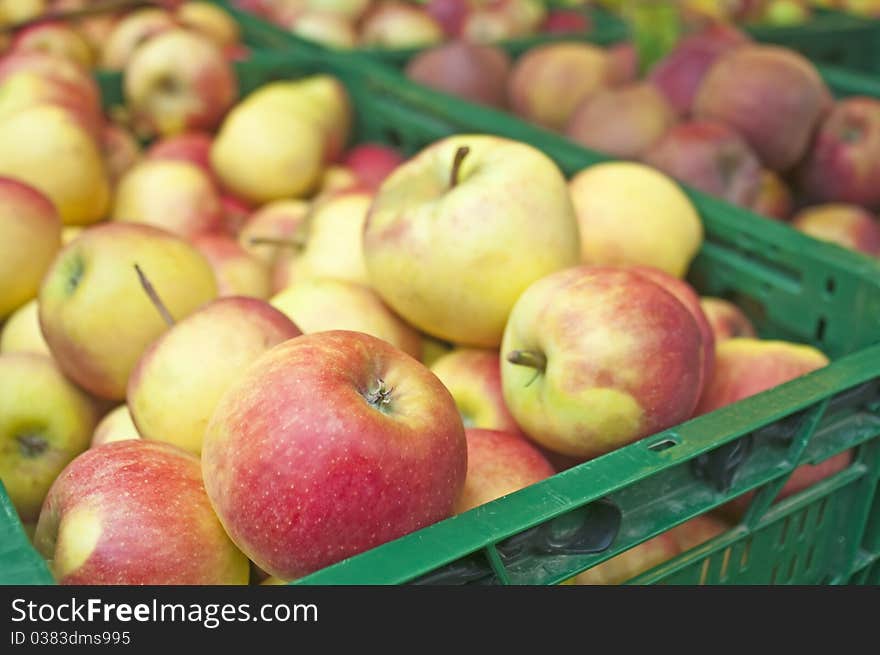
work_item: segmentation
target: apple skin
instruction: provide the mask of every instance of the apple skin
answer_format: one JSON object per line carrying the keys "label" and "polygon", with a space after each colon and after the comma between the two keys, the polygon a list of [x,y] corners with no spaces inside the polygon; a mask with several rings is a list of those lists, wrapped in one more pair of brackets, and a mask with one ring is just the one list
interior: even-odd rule
{"label": "apple skin", "polygon": [[127,398],[133,421],[143,438],[167,442],[195,454],[200,454],[205,429],[221,396],[253,361],[272,346],[301,335],[299,328],[282,313],[264,301],[239,296],[218,299],[185,318],[151,344],[136,365],[128,381]]}
{"label": "apple skin", "polygon": [[130,439],[138,439],[142,438],[133,422],[129,409],[127,405],[120,405],[105,415],[100,421],[93,432],[90,447],[95,448],[108,443]]}
{"label": "apple skin", "polygon": [[51,564],[52,573],[59,584],[94,585],[248,584],[249,560],[234,547],[214,514],[205,491],[198,458],[170,445],[138,439],[110,443],[88,450],[69,464],[53,484],[41,512],[34,538],[34,546]]}
{"label": "apple skin", "polygon": [[609,82],[611,86],[615,86],[632,83],[636,82],[639,78],[639,56],[635,45],[629,42],[621,42],[607,48],[606,50],[609,60]]}
{"label": "apple skin", "polygon": [[779,172],[789,170],[808,153],[811,136],[833,104],[833,96],[813,64],[799,53],[779,46],[765,45],[746,45],[735,49],[718,59],[702,80],[694,104],[695,118],[714,120],[725,123],[737,131],[753,149],[767,168]]}
{"label": "apple skin", "polygon": [[587,32],[591,30],[591,23],[588,16],[578,11],[562,9],[549,10],[540,30],[545,33],[556,34]]}
{"label": "apple skin", "polygon": [[241,36],[238,24],[223,8],[208,2],[199,2],[192,1],[184,3],[174,12],[175,21],[182,26],[200,33],[211,39],[217,46],[222,48],[234,45],[240,41]]}
{"label": "apple skin", "polygon": [[86,394],[64,377],[50,357],[41,354],[21,352],[0,354],[0,441],[2,448],[0,459],[0,477],[22,521],[36,522],[42,503],[52,483],[67,463],[87,448],[98,417],[96,405]]}
{"label": "apple skin", "polygon": [[587,98],[608,85],[610,74],[610,64],[608,54],[599,47],[584,43],[559,43],[539,46],[531,49],[517,59],[510,73],[508,84],[508,94],[510,109],[519,117],[556,131],[564,129],[576,107]]}
{"label": "apple skin", "polygon": [[8,177],[0,177],[0,321],[36,296],[43,276],[61,247],[61,220],[54,206],[47,197],[31,186]]}
{"label": "apple skin", "polygon": [[447,37],[452,38],[458,37],[461,33],[465,20],[472,9],[468,0],[428,0],[425,4],[425,9],[438,23]]}
{"label": "apple skin", "polygon": [[707,121],[687,121],[672,127],[644,154],[643,161],[680,181],[704,192],[743,207],[751,207],[756,201],[761,188],[762,163],[751,148],[733,129],[722,123]]}
{"label": "apple skin", "polygon": [[716,344],[724,340],[736,337],[756,337],[756,332],[749,318],[733,303],[722,298],[708,297],[700,297],[700,305],[708,321],[714,335]]}
{"label": "apple skin", "polygon": [[880,208],[880,101],[874,98],[857,96],[838,100],[815,134],[813,144],[799,175],[799,185],[811,198],[821,201],[832,201],[858,204],[873,208]]}
{"label": "apple skin", "polygon": [[842,203],[830,203],[803,208],[793,217],[791,223],[794,228],[818,239],[835,243],[845,248],[876,257],[880,256],[880,225],[876,216],[869,211],[857,205]]}
{"label": "apple skin", "polygon": [[[564,177],[554,162],[538,150],[526,144],[491,135],[458,135],[437,141],[401,165],[388,177],[374,198],[364,232],[364,256],[371,283],[383,299],[407,321],[428,334],[465,346],[498,347],[508,315],[519,294],[531,283],[549,273],[577,264],[580,246],[576,220]],[[470,148],[460,165],[456,186],[449,188],[455,153],[462,147]]]}
{"label": "apple skin", "polygon": [[[523,431],[540,445],[559,453],[587,460],[687,420],[697,405],[703,371],[703,342],[693,314],[671,293],[638,272],[607,267],[579,266],[551,274],[531,285],[517,300],[506,327],[501,350],[503,395],[508,408]],[[510,360],[514,351],[535,352],[546,359],[543,367],[513,364]]]}
{"label": "apple skin", "polygon": [[439,91],[482,105],[503,109],[507,104],[507,83],[511,67],[510,56],[500,48],[457,40],[421,52],[409,61],[405,70],[406,76],[419,83]]}
{"label": "apple skin", "polygon": [[306,238],[309,214],[311,207],[309,202],[302,200],[280,200],[263,205],[252,213],[238,235],[239,242],[248,253],[272,266],[278,259],[288,256],[297,256],[302,248],[263,243],[255,244],[250,241],[254,238],[289,239],[305,242]]}
{"label": "apple skin", "polygon": [[0,81],[4,81],[9,77],[21,72],[35,73],[41,77],[66,83],[67,96],[75,94],[82,98],[84,106],[96,113],[101,111],[101,99],[100,90],[95,80],[88,71],[74,62],[41,52],[10,53],[0,58]]}
{"label": "apple skin", "polygon": [[189,162],[199,167],[210,177],[213,182],[219,186],[219,181],[211,166],[210,159],[210,153],[214,137],[210,133],[198,131],[190,131],[156,140],[146,151],[146,157],[150,159],[173,160]]}
{"label": "apple skin", "polygon": [[389,0],[376,5],[365,14],[360,24],[361,45],[365,47],[386,48],[422,48],[442,42],[444,38],[443,28],[430,14],[420,7],[403,2]]}
{"label": "apple skin", "polygon": [[307,334],[332,330],[344,330],[362,332],[383,340],[417,359],[421,356],[422,341],[419,333],[390,310],[375,292],[368,287],[344,280],[311,277],[297,280],[270,300],[271,304],[293,320],[302,331]]}
{"label": "apple skin", "polygon": [[333,331],[294,338],[265,352],[222,397],[205,434],[201,465],[209,498],[228,533],[253,562],[272,575],[288,581],[451,516],[464,485],[467,467],[467,447],[464,429],[451,395],[426,367],[381,340],[357,332]]}
{"label": "apple skin", "polygon": [[206,233],[192,237],[191,242],[207,259],[215,273],[218,287],[218,297],[244,296],[266,300],[271,294],[271,271],[269,266],[264,262],[251,255],[241,247],[237,241],[227,234],[213,233]]}
{"label": "apple skin", "polygon": [[135,50],[156,35],[179,27],[171,14],[163,9],[156,7],[146,7],[129,12],[117,22],[105,41],[102,45],[101,60],[101,68],[109,70],[122,71],[126,66]]}
{"label": "apple skin", "polygon": [[89,224],[104,218],[110,202],[110,184],[100,148],[89,131],[89,127],[69,111],[59,106],[40,104],[26,109],[0,122],[0,176],[8,176],[30,185],[48,197],[58,211],[65,226]]}
{"label": "apple skin", "polygon": [[154,36],[134,51],[126,65],[123,76],[123,87],[126,104],[131,110],[134,121],[149,133],[172,135],[191,130],[212,130],[220,123],[227,111],[235,103],[238,93],[237,77],[222,51],[206,37],[183,29],[173,29]]}
{"label": "apple skin", "polygon": [[70,25],[60,21],[47,21],[30,26],[18,32],[13,39],[10,49],[13,52],[44,52],[62,58],[67,59],[89,70],[95,64],[95,55],[89,43],[80,32]]}
{"label": "apple skin", "polygon": [[186,238],[190,238],[203,233],[221,231],[223,227],[223,215],[219,196],[209,177],[196,165],[182,161],[146,159],[124,174],[118,185],[111,218],[116,221],[147,224],[167,230]]}
{"label": "apple skin", "polygon": [[54,357],[64,372],[85,389],[100,397],[112,400],[124,400],[128,377],[143,352],[168,327],[141,287],[133,264],[138,263],[174,319],[179,320],[216,297],[217,291],[214,274],[207,261],[194,247],[169,232],[147,225],[111,222],[87,229],[59,253],[43,280],[39,295],[39,311],[41,328]]}
{"label": "apple skin", "polygon": [[717,343],[715,372],[701,399],[695,414],[702,415],[779,385],[823,367],[830,362],[822,352],[810,346],[782,341],[764,340],[737,336]]}
{"label": "apple skin", "polygon": [[126,129],[109,121],[103,128],[101,134],[101,145],[104,159],[111,186],[115,188],[119,181],[141,158],[141,148],[134,136]]}
{"label": "apple skin", "polygon": [[405,161],[405,157],[396,150],[383,144],[367,143],[362,143],[349,150],[342,158],[341,164],[352,171],[364,186],[372,190],[378,190],[384,180],[401,164]]}
{"label": "apple skin", "polygon": [[355,48],[358,44],[358,33],[355,25],[351,20],[339,15],[325,12],[308,11],[296,17],[289,29],[292,33],[303,38],[322,44],[326,47],[344,50]]}
{"label": "apple skin", "polygon": [[758,194],[751,206],[752,211],[769,218],[782,221],[789,219],[793,210],[794,202],[791,190],[778,174],[765,168],[761,174]]}
{"label": "apple skin", "polygon": [[232,194],[221,194],[220,200],[223,211],[223,221],[226,232],[233,237],[237,237],[248,220],[254,211],[254,207],[250,204]]}
{"label": "apple skin", "polygon": [[10,315],[0,329],[0,353],[27,352],[47,355],[51,357],[51,353],[42,335],[39,324],[37,299],[32,299],[23,305]]}
{"label": "apple skin", "polygon": [[581,235],[581,261],[586,264],[619,266],[639,265],[657,268],[677,277],[683,277],[702,244],[704,232],[701,220],[694,206],[675,181],[661,172],[636,162],[608,162],[591,166],[576,174],[569,183]]}
{"label": "apple skin", "polygon": [[466,428],[480,428],[499,431],[522,436],[522,431],[510,413],[504,401],[501,382],[501,362],[497,352],[490,350],[459,348],[440,356],[430,366],[431,371],[436,375],[453,396]]}
{"label": "apple skin", "polygon": [[455,505],[454,513],[459,514],[526,487],[552,476],[556,471],[538,449],[519,434],[487,429],[470,428],[465,430],[467,442],[467,473],[463,491]]}

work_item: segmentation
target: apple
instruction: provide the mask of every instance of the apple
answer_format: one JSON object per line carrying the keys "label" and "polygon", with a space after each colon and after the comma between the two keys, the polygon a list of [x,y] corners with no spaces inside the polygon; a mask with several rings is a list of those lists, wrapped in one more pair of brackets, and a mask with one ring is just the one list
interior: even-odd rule
{"label": "apple", "polygon": [[235,239],[226,234],[214,233],[203,233],[192,238],[191,242],[207,259],[214,271],[217,281],[218,297],[237,296],[245,296],[260,299],[267,299],[272,294],[271,283],[271,270],[268,264],[246,252]]}
{"label": "apple", "polygon": [[219,183],[210,163],[210,153],[214,137],[210,133],[198,131],[189,131],[182,133],[158,139],[147,149],[146,154],[147,159],[155,159],[185,161],[199,166],[215,183]]}
{"label": "apple", "polygon": [[97,419],[96,408],[90,398],[64,377],[50,357],[36,353],[3,353],[0,357],[0,440],[2,447],[0,457],[0,478],[22,522],[31,522],[37,520],[41,505],[52,483],[67,463],[86,449]]}
{"label": "apple", "polygon": [[479,104],[503,109],[507,103],[507,82],[511,67],[510,58],[504,50],[490,45],[482,45],[461,40],[456,40],[423,51],[411,59],[405,69],[406,76],[419,83],[442,92]]}
{"label": "apple", "polygon": [[253,212],[255,208],[250,204],[232,194],[227,193],[220,196],[220,200],[223,212],[223,221],[226,232],[231,235],[237,237]]}
{"label": "apple", "polygon": [[555,452],[583,459],[593,458],[689,419],[700,398],[704,348],[700,331],[690,310],[665,289],[636,271],[598,266],[578,266],[549,275],[531,285],[517,301],[508,320],[501,349],[503,398],[519,426],[536,442]]}
{"label": "apple", "polygon": [[673,538],[682,552],[690,550],[716,537],[730,529],[730,525],[723,520],[711,515],[699,515],[671,529],[665,533]]}
{"label": "apple", "polygon": [[637,82],[639,75],[639,56],[638,51],[633,43],[629,42],[620,42],[607,48],[606,52],[609,59],[609,66],[608,81],[611,86],[615,86]]}
{"label": "apple", "polygon": [[585,43],[552,43],[531,48],[516,60],[509,77],[508,86],[508,96],[510,108],[519,117],[557,131],[563,130],[576,107],[586,99],[608,85],[611,67],[608,54],[599,47]]}
{"label": "apple", "polygon": [[184,3],[174,12],[174,18],[176,22],[184,27],[202,34],[209,38],[220,48],[231,46],[239,42],[241,37],[238,23],[221,7],[209,2],[197,1],[189,1]]}
{"label": "apple", "polygon": [[371,283],[363,258],[363,234],[365,221],[373,198],[372,194],[361,192],[349,192],[333,195],[314,205],[309,218],[308,238],[296,264],[296,279],[308,277],[325,277],[349,281],[367,286]]}
{"label": "apple", "polygon": [[470,12],[471,8],[469,0],[427,0],[424,6],[426,10],[437,22],[442,28],[445,35],[450,38],[457,38],[461,33],[466,18]]}
{"label": "apple", "polygon": [[396,169],[377,192],[368,216],[364,234],[364,257],[372,285],[391,308],[423,332],[464,346],[495,347],[499,344],[509,312],[522,291],[535,280],[577,263],[579,247],[577,224],[564,176],[553,161],[531,145],[496,136],[462,134],[436,141]]}
{"label": "apple", "polygon": [[716,344],[724,340],[736,337],[756,337],[756,331],[748,317],[733,303],[725,299],[713,297],[700,297],[700,305],[712,330]]}
{"label": "apple", "polygon": [[292,33],[303,38],[319,43],[327,47],[344,50],[356,48],[358,44],[358,33],[354,24],[351,20],[337,14],[323,12],[309,11],[298,16],[290,27]]}
{"label": "apple", "polygon": [[461,29],[460,38],[473,43],[488,45],[511,39],[517,36],[519,27],[514,16],[490,6],[477,6],[465,17]]}
{"label": "apple", "polygon": [[766,167],[779,172],[789,170],[807,154],[811,138],[833,103],[831,93],[813,64],[801,54],[781,46],[769,45],[745,45],[729,52],[717,60],[702,80],[694,104],[694,117],[724,122],[737,131],[755,151]]}
{"label": "apple", "polygon": [[497,351],[465,348],[457,348],[438,357],[430,366],[431,371],[436,375],[453,396],[466,428],[480,428],[499,431],[520,436],[522,432],[508,409],[503,398],[501,380],[501,362]]}
{"label": "apple", "polygon": [[334,330],[344,330],[362,332],[383,340],[417,359],[421,356],[421,338],[417,331],[392,312],[371,288],[348,281],[329,278],[297,278],[294,282],[270,300],[271,304],[290,318],[306,334]]}
{"label": "apple", "polygon": [[857,96],[839,100],[819,127],[810,150],[799,174],[800,186],[808,196],[819,201],[853,203],[875,208],[880,206],[880,101],[874,98]]}
{"label": "apple", "polygon": [[36,18],[45,13],[46,7],[46,0],[0,0],[0,24],[14,24]]}
{"label": "apple", "polygon": [[119,182],[111,216],[113,220],[154,225],[187,238],[207,232],[216,232],[223,228],[223,212],[219,196],[209,177],[197,166],[185,161],[146,159],[136,165],[125,174]]}
{"label": "apple", "polygon": [[54,204],[64,224],[71,225],[89,224],[104,218],[110,202],[110,184],[100,147],[88,132],[88,128],[71,113],[61,107],[41,103],[0,121],[0,176],[8,176],[30,185],[42,193]]}
{"label": "apple", "polygon": [[337,164],[333,164],[325,168],[321,177],[321,181],[317,192],[313,197],[314,202],[320,201],[339,192],[363,190],[369,188],[356,174],[353,170],[343,165]]}
{"label": "apple", "polygon": [[101,145],[107,172],[111,185],[115,188],[119,181],[141,158],[141,148],[134,136],[126,129],[116,124],[108,122],[102,129]]}
{"label": "apple", "polygon": [[121,18],[116,24],[103,44],[101,56],[101,67],[105,69],[120,71],[126,67],[134,51],[151,38],[161,33],[178,27],[172,15],[165,10],[157,7],[146,7],[131,11]]}
{"label": "apple", "polygon": [[425,366],[432,367],[437,360],[444,355],[449,353],[455,349],[454,345],[448,342],[438,339],[426,334],[421,334],[422,344],[422,352],[420,360]]}
{"label": "apple", "polygon": [[354,173],[358,180],[367,188],[375,191],[379,188],[384,180],[401,164],[405,161],[405,157],[395,149],[383,144],[373,143],[361,143],[348,150],[341,159],[341,164]]}
{"label": "apple", "polygon": [[566,126],[565,133],[568,138],[588,148],[622,159],[638,159],[675,124],[675,114],[663,95],[648,83],[641,82],[600,91],[590,96],[576,106]]}
{"label": "apple", "polygon": [[643,156],[643,161],[684,183],[699,190],[743,207],[750,207],[754,205],[761,190],[762,163],[752,149],[734,130],[723,123],[695,120],[681,123],[668,130]]}
{"label": "apple", "polygon": [[91,113],[99,113],[101,109],[101,95],[97,83],[87,70],[73,62],[47,53],[39,52],[19,52],[0,57],[0,81],[4,81],[9,77],[18,73],[26,72],[35,73],[41,78],[64,83],[63,87],[68,97],[75,95],[81,103]]}
{"label": "apple", "polygon": [[835,243],[845,248],[876,257],[880,256],[880,224],[874,214],[860,206],[843,203],[830,203],[803,208],[793,217],[791,223],[794,228],[818,239]]}
{"label": "apple", "polygon": [[354,20],[360,18],[370,7],[370,0],[305,0],[308,10],[319,11],[339,15]]}
{"label": "apple", "polygon": [[210,130],[215,128],[236,100],[238,89],[235,72],[221,50],[206,37],[183,29],[173,29],[154,36],[134,51],[124,69],[123,87],[126,104],[133,114],[133,120],[150,134],[171,135],[190,130]]}
{"label": "apple", "polygon": [[276,346],[257,359],[221,398],[205,434],[201,459],[205,485],[215,511],[234,542],[261,568],[280,579],[296,578],[451,516],[463,488],[467,466],[467,448],[464,430],[451,395],[426,367],[382,340],[358,332],[332,331],[298,337]]}
{"label": "apple", "polygon": [[575,576],[573,584],[580,585],[620,585],[637,576],[667,561],[680,554],[681,550],[674,537],[667,533],[662,533],[633,547]]}
{"label": "apple", "polygon": [[373,7],[363,18],[360,26],[361,34],[361,45],[367,47],[390,48],[422,48],[442,42],[444,38],[443,29],[437,21],[421,7],[394,0],[388,0]]}
{"label": "apple", "polygon": [[0,177],[0,321],[37,295],[41,280],[61,246],[61,221],[57,211],[48,198],[33,187],[8,177]]}
{"label": "apple", "polygon": [[788,220],[793,210],[794,202],[792,191],[783,179],[776,173],[767,169],[763,169],[760,178],[760,184],[757,196],[753,202],[750,209],[754,212],[769,218],[781,221]]}
{"label": "apple", "polygon": [[538,449],[519,434],[487,429],[470,428],[466,430],[467,450],[467,472],[463,491],[455,505],[454,513],[459,514],[536,483],[554,475],[556,471]]}
{"label": "apple", "polygon": [[252,213],[239,234],[239,243],[250,254],[271,266],[281,258],[297,257],[305,243],[309,216],[311,206],[309,202],[302,200],[279,200],[264,205]]}
{"label": "apple", "polygon": [[120,405],[105,415],[97,425],[92,436],[90,448],[95,448],[107,443],[131,439],[140,439],[141,437],[134,424],[129,409],[127,405]]}
{"label": "apple", "polygon": [[715,372],[700,401],[695,414],[702,415],[774,387],[826,366],[830,362],[822,352],[811,346],[776,340],[764,340],[737,336],[717,343]]}
{"label": "apple", "polygon": [[0,353],[29,352],[52,356],[42,334],[39,324],[37,300],[33,299],[23,305],[9,316],[0,330]]}
{"label": "apple", "polygon": [[540,30],[545,33],[556,34],[583,33],[591,31],[591,22],[588,16],[579,11],[568,9],[553,9],[548,12]]}
{"label": "apple", "polygon": [[766,4],[761,15],[761,22],[765,24],[779,27],[786,26],[800,25],[808,20],[811,16],[811,11],[809,6],[802,0],[769,0]]}
{"label": "apple", "polygon": [[69,464],[52,485],[41,512],[34,538],[34,546],[50,563],[50,568],[58,584],[93,585],[248,584],[249,561],[231,542],[213,512],[202,481],[199,459],[175,447],[142,439],[131,439],[106,444],[86,451]]}
{"label": "apple", "polygon": [[16,52],[43,52],[68,59],[85,68],[90,68],[94,65],[96,57],[87,39],[75,28],[68,24],[58,21],[46,21],[27,27],[16,33],[11,45],[11,51]]}
{"label": "apple", "polygon": [[585,264],[622,266],[631,265],[652,266],[677,277],[683,277],[701,246],[704,232],[699,215],[687,196],[670,177],[643,164],[632,162],[608,162],[591,166],[576,174],[570,181],[569,185],[580,229],[581,259]]}
{"label": "apple", "polygon": [[205,429],[220,398],[250,364],[271,347],[301,334],[297,326],[281,312],[262,300],[238,296],[219,299],[205,306],[178,323],[151,344],[137,363],[128,381],[127,398],[134,424],[143,438],[167,442],[198,455],[201,451]]}
{"label": "apple", "polygon": [[61,369],[83,388],[100,397],[112,400],[123,400],[129,374],[146,348],[167,329],[168,324],[141,285],[135,264],[148,279],[173,321],[181,319],[216,297],[217,289],[213,272],[205,258],[184,240],[166,231],[148,225],[111,222],[88,229],[61,251],[44,277],[39,294],[40,323],[45,338]]}

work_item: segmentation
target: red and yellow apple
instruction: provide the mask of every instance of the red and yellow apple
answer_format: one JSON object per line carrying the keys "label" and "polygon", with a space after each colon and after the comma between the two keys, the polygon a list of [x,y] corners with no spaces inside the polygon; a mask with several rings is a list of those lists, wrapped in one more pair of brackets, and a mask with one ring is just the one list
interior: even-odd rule
{"label": "red and yellow apple", "polygon": [[845,248],[876,257],[880,256],[880,223],[875,215],[861,206],[843,203],[829,203],[804,208],[793,217],[791,223],[795,229],[821,240],[835,243]]}
{"label": "red and yellow apple", "polygon": [[137,439],[142,438],[133,422],[128,406],[123,404],[110,411],[100,420],[93,433],[90,447],[94,448],[108,443],[130,439]]}
{"label": "red and yellow apple", "polygon": [[216,233],[203,233],[192,238],[191,243],[205,256],[215,273],[218,287],[218,297],[243,296],[260,299],[267,299],[272,295],[271,282],[271,269],[266,263],[250,254],[234,239],[226,234]]}
{"label": "red and yellow apple", "polygon": [[724,340],[737,337],[756,337],[756,331],[750,320],[738,306],[725,299],[713,297],[700,297],[700,305],[714,335],[716,344]]}

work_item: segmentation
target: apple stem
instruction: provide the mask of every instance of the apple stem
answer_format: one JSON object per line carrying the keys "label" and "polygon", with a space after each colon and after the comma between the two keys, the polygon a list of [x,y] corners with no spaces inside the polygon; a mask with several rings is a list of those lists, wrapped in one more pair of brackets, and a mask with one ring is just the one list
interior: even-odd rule
{"label": "apple stem", "polygon": [[295,249],[302,249],[305,245],[305,241],[301,238],[287,238],[265,237],[256,236],[258,237],[251,237],[248,241],[250,245],[272,245],[284,247],[289,247]]}
{"label": "apple stem", "polygon": [[392,399],[391,396],[392,389],[386,386],[385,380],[378,379],[376,388],[367,392],[366,399],[369,404],[382,411],[390,404]]}
{"label": "apple stem", "polygon": [[133,264],[141,284],[145,292],[164,320],[169,327],[173,326],[175,322],[172,316],[163,302],[155,289],[138,264]]}
{"label": "apple stem", "polygon": [[508,362],[517,365],[530,367],[542,372],[546,369],[547,361],[546,356],[542,353],[538,351],[526,350],[516,350],[509,352],[506,358]]}
{"label": "apple stem", "polygon": [[469,153],[469,146],[461,146],[456,149],[453,161],[450,176],[450,180],[449,184],[450,188],[454,188],[457,184],[461,166],[464,159]]}

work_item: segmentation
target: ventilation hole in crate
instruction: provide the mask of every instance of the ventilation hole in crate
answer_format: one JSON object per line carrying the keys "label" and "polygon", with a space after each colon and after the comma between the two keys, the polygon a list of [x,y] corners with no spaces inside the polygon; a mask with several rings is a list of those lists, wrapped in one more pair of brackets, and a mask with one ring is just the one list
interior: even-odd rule
{"label": "ventilation hole in crate", "polygon": [[790,521],[790,517],[786,517],[785,521],[783,523],[782,529],[780,533],[779,546],[784,546],[786,542],[787,535]]}
{"label": "ventilation hole in crate", "polygon": [[804,568],[805,571],[809,571],[813,564],[813,559],[815,551],[815,545],[812,545],[809,549],[807,553]]}
{"label": "ventilation hole in crate", "polygon": [[720,581],[726,579],[731,553],[731,547],[728,547],[724,552],[719,577]]}
{"label": "ventilation hole in crate", "polygon": [[806,510],[801,513],[800,518],[800,523],[799,532],[802,536],[806,531],[808,511]]}
{"label": "ventilation hole in crate", "polygon": [[701,573],[698,585],[705,585],[707,580],[710,564],[710,559],[708,556],[704,561],[701,569]]}
{"label": "ventilation hole in crate", "polygon": [[668,449],[678,445],[677,441],[671,438],[667,438],[657,442],[649,445],[648,448],[655,452],[661,452]]}
{"label": "ventilation hole in crate", "polygon": [[773,567],[769,584],[772,585],[776,584],[778,572],[779,565],[778,564]]}
{"label": "ventilation hole in crate", "polygon": [[747,566],[749,562],[751,543],[753,538],[749,537],[743,544],[743,548],[742,553],[740,559],[740,570],[744,570]]}
{"label": "ventilation hole in crate", "polygon": [[820,317],[818,321],[816,326],[815,339],[821,343],[824,339],[826,328],[826,320],[824,317]]}
{"label": "ventilation hole in crate", "polygon": [[792,558],[790,564],[787,579],[790,582],[794,580],[795,574],[797,567],[798,557],[796,553]]}
{"label": "ventilation hole in crate", "polygon": [[824,519],[825,511],[827,503],[827,496],[820,501],[819,508],[817,516],[816,525],[817,527],[821,526]]}
{"label": "ventilation hole in crate", "polygon": [[836,286],[836,282],[834,278],[830,277],[826,279],[826,283],[825,287],[828,294],[833,294],[835,290]]}

